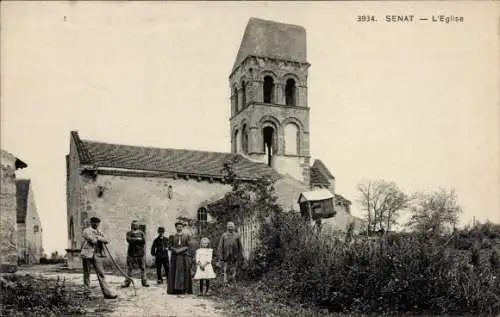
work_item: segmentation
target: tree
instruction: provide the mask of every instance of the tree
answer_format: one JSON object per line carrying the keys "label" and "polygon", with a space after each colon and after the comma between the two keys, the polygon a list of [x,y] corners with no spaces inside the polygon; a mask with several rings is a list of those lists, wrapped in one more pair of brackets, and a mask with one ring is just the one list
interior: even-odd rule
{"label": "tree", "polygon": [[386,232],[390,230],[393,225],[397,223],[400,211],[407,208],[413,197],[402,192],[398,187],[395,182],[390,182],[383,180],[379,180],[377,181],[365,181],[358,184],[358,189],[360,193],[359,202],[362,208],[366,212],[367,228],[368,234],[378,231]]}
{"label": "tree", "polygon": [[462,210],[457,201],[457,194],[453,188],[449,191],[441,188],[433,192],[423,193],[417,193],[418,198],[417,203],[410,207],[410,220],[408,221],[407,226],[421,232],[431,232],[435,234],[439,234],[443,230],[448,227],[452,227],[457,225]]}

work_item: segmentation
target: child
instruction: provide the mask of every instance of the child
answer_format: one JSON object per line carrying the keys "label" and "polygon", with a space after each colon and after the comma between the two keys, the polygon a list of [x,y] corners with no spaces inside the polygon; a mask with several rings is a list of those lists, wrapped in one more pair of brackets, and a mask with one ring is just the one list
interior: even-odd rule
{"label": "child", "polygon": [[[195,275],[193,279],[200,280],[200,295],[207,295],[209,288],[209,279],[214,279],[216,276],[212,266],[213,249],[209,248],[209,244],[210,242],[208,238],[205,237],[201,239],[200,246],[201,247],[196,250],[195,259],[197,267]],[[203,285],[206,284],[205,292]]]}

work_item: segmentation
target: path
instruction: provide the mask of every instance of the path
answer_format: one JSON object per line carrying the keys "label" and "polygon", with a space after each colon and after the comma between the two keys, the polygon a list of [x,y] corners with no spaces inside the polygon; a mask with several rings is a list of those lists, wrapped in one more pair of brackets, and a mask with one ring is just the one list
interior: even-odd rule
{"label": "path", "polygon": [[[102,300],[102,304],[89,313],[95,312],[98,316],[113,317],[123,316],[174,317],[225,317],[221,305],[207,298],[201,298],[195,295],[167,295],[165,286],[150,282],[150,288],[142,287],[139,279],[134,279],[136,286],[136,297],[132,287],[124,289],[119,288],[123,281],[123,277],[111,275],[106,275],[106,279],[112,288],[116,290],[119,298],[112,300]],[[78,284],[82,284],[82,274],[74,273],[56,272],[47,269],[42,266],[35,266],[27,268],[21,268],[21,271],[34,275],[40,275],[48,278],[57,279],[57,277],[64,278],[69,282]],[[95,274],[91,273],[91,291],[93,296],[103,297]]]}

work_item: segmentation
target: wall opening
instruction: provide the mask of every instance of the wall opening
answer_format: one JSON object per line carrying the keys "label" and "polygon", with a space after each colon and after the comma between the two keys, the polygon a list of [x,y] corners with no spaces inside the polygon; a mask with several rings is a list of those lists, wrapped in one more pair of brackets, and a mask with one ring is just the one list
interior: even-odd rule
{"label": "wall opening", "polygon": [[246,91],[247,85],[245,81],[242,81],[242,104],[241,108],[244,109],[246,106]]}
{"label": "wall opening", "polygon": [[286,101],[286,105],[292,106],[296,106],[296,84],[294,79],[291,78],[286,81],[285,90]]}
{"label": "wall opening", "polygon": [[242,151],[245,154],[249,153],[248,152],[248,129],[246,124],[245,124],[242,129],[242,141],[241,143]]}
{"label": "wall opening", "polygon": [[237,130],[234,132],[233,139],[233,152],[235,153],[239,153],[241,150],[240,138],[240,134],[239,130]]}
{"label": "wall opening", "polygon": [[298,126],[294,123],[288,123],[285,127],[284,133],[285,135],[285,154],[288,155],[298,155],[299,151],[299,130]]}
{"label": "wall opening", "polygon": [[239,112],[240,109],[239,104],[238,91],[236,85],[233,89],[233,96],[234,104],[234,108],[236,112]]}
{"label": "wall opening", "polygon": [[272,157],[274,153],[273,148],[274,150],[274,142],[275,132],[273,128],[268,126],[263,128],[263,140],[264,152],[266,153],[267,161],[268,166],[271,166],[272,161]]}
{"label": "wall opening", "polygon": [[263,94],[263,99],[264,103],[273,103],[274,85],[274,81],[272,77],[270,76],[266,76],[264,77]]}
{"label": "wall opening", "polygon": [[69,228],[69,239],[72,240],[75,238],[75,230],[74,225],[73,216],[70,217]]}
{"label": "wall opening", "polygon": [[198,232],[201,234],[206,227],[208,222],[208,213],[206,208],[204,207],[200,207],[197,212],[198,228]]}

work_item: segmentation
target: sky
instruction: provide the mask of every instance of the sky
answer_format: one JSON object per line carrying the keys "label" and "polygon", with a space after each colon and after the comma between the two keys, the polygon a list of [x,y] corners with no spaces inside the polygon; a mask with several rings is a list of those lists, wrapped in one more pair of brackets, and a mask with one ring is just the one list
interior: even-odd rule
{"label": "sky", "polygon": [[[356,185],[364,179],[394,181],[406,192],[442,188],[456,189],[463,211],[462,224],[472,220],[500,222],[499,25],[499,5],[494,2],[402,2],[252,2],[248,3],[228,2],[42,2],[1,1],[1,147],[28,163],[28,168],[18,171],[18,178],[30,178],[44,231],[44,246],[47,252],[63,252],[67,245],[65,176],[65,156],[69,150],[70,130],[78,130],[83,139],[123,144],[219,151],[230,151],[229,115],[230,111],[229,75],[248,19],[253,17],[300,25],[306,28],[309,63],[308,102],[310,109],[311,156],[322,160],[336,177],[336,191],[353,201],[353,214],[360,215]],[[441,14],[465,17],[463,23],[386,23],[383,18],[388,14],[430,17]],[[377,23],[357,23],[356,15],[376,15]]]}

